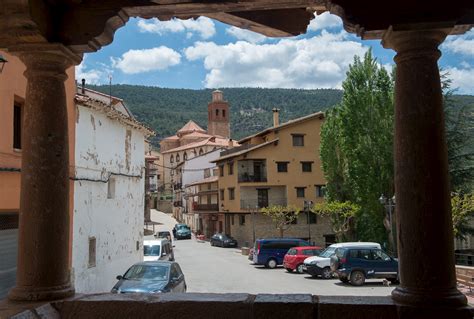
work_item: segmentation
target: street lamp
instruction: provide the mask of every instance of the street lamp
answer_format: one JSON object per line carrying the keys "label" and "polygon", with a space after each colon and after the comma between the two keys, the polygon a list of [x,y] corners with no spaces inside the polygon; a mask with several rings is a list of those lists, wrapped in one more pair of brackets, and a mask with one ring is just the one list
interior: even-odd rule
{"label": "street lamp", "polygon": [[4,55],[0,55],[0,74],[1,74],[4,68],[6,62],[7,64],[8,60],[7,60],[2,56]]}
{"label": "street lamp", "polygon": [[392,198],[388,198],[384,196],[386,195],[382,194],[379,199],[379,201],[385,208],[388,214],[390,227],[391,237],[394,253],[397,254],[396,244],[396,240],[394,236],[393,221],[393,217],[392,219],[393,214],[393,210],[395,207],[396,202],[395,198],[395,194]]}
{"label": "street lamp", "polygon": [[309,215],[310,213],[310,209],[313,204],[313,202],[312,201],[308,201],[304,200],[304,211],[305,211],[307,216],[308,232],[308,240],[311,244],[311,236],[310,219]]}

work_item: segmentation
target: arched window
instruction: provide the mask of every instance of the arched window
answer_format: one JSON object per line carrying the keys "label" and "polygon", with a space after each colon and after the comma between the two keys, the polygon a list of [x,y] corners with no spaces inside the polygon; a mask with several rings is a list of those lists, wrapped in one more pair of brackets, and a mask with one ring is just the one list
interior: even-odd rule
{"label": "arched window", "polygon": [[174,157],[172,154],[170,158],[170,163],[174,163]]}
{"label": "arched window", "polygon": [[183,161],[185,161],[189,158],[187,158],[187,154],[186,151],[183,155]]}
{"label": "arched window", "polygon": [[179,163],[180,161],[180,157],[178,153],[176,156],[176,162]]}
{"label": "arched window", "polygon": [[199,155],[202,155],[204,153],[202,147],[199,151]]}

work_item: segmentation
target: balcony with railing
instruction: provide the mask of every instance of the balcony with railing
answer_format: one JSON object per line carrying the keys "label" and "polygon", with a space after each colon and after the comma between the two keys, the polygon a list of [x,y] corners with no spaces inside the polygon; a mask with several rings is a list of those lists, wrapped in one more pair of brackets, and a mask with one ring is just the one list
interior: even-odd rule
{"label": "balcony with railing", "polygon": [[238,163],[238,183],[251,182],[267,182],[266,160],[239,160]]}
{"label": "balcony with railing", "polygon": [[196,204],[194,207],[194,211],[216,211],[216,213],[219,209],[218,204],[216,203],[212,204]]}
{"label": "balcony with railing", "polygon": [[257,188],[248,186],[240,187],[240,206],[242,210],[252,210],[277,205],[282,206],[286,206],[288,203],[286,186],[271,186],[263,188]]}

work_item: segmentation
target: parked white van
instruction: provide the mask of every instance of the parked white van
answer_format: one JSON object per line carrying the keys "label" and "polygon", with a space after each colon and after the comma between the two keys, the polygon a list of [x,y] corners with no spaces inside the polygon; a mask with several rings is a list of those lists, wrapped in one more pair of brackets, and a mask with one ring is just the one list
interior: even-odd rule
{"label": "parked white van", "polygon": [[307,273],[314,277],[320,276],[325,279],[328,279],[332,277],[332,273],[330,267],[330,261],[331,257],[335,254],[337,248],[350,247],[363,247],[379,249],[381,248],[380,244],[372,242],[348,242],[342,243],[333,244],[328,247],[318,256],[309,257],[304,260],[303,270]]}
{"label": "parked white van", "polygon": [[144,249],[144,261],[152,261],[165,260],[174,261],[174,255],[170,241],[167,239],[158,239],[156,240],[145,240],[143,245]]}

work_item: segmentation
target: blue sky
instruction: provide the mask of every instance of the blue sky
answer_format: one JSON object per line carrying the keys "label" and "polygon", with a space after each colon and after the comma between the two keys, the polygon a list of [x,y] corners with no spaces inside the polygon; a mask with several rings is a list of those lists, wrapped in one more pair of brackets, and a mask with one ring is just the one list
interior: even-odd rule
{"label": "blue sky", "polygon": [[[117,31],[113,43],[97,52],[86,55],[84,61],[76,70],[77,79],[86,78],[88,83],[99,84],[108,83],[111,75],[113,83],[192,89],[234,87],[305,88],[340,88],[346,72],[355,54],[362,55],[371,47],[379,63],[390,70],[393,64],[394,51],[383,49],[378,40],[362,41],[357,37],[344,31],[339,17],[325,13],[316,17],[311,21],[306,34],[289,38],[268,38],[250,31],[236,28],[204,17],[194,20],[176,20],[167,21],[132,19],[122,28]],[[458,88],[458,93],[474,94],[474,29],[462,36],[450,36],[441,47],[443,55],[439,62],[441,68],[449,72],[454,87]]]}

